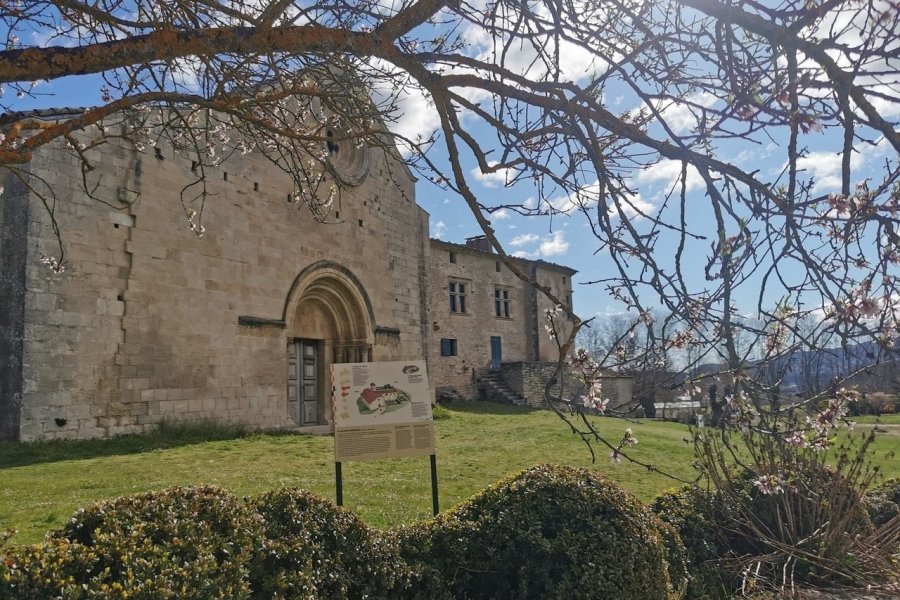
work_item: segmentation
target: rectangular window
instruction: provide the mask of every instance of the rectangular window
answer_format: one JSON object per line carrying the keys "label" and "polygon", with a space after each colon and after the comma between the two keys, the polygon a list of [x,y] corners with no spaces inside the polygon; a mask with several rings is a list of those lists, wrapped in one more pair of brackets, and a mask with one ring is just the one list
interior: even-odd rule
{"label": "rectangular window", "polygon": [[449,251],[449,262],[455,264],[456,262],[456,253],[451,251],[450,253]]}
{"label": "rectangular window", "polygon": [[449,282],[449,297],[450,311],[454,313],[467,313],[467,284],[462,282]]}
{"label": "rectangular window", "polygon": [[510,318],[510,293],[508,289],[500,288],[495,288],[494,294],[495,312],[496,317]]}
{"label": "rectangular window", "polygon": [[497,273],[501,272],[501,263],[500,261],[496,261],[495,264],[495,269]]}
{"label": "rectangular window", "polygon": [[441,356],[457,356],[457,340],[452,338],[441,338]]}

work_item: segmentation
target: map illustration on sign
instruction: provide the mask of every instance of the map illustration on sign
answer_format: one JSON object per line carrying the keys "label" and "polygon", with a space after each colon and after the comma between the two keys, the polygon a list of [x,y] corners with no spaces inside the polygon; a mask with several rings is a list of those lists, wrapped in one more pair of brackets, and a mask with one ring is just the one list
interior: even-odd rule
{"label": "map illustration on sign", "polygon": [[411,399],[408,393],[389,384],[378,386],[373,382],[370,387],[363,390],[357,398],[357,405],[361,414],[381,413],[390,412],[399,408],[404,403],[409,403]]}
{"label": "map illustration on sign", "polygon": [[378,458],[432,454],[434,450],[433,428],[430,393],[424,361],[398,361],[377,363],[338,363],[331,366],[334,389],[332,398],[334,415],[336,460],[366,460]]}

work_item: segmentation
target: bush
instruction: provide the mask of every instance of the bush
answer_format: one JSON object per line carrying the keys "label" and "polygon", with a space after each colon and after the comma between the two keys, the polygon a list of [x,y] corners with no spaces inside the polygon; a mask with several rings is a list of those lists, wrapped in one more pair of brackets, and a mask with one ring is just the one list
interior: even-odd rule
{"label": "bush", "polygon": [[[703,473],[715,491],[711,521],[716,530],[723,564],[731,573],[745,576],[742,585],[779,590],[799,585],[816,587],[857,586],[882,582],[890,569],[889,540],[872,535],[874,531],[860,494],[870,486],[877,471],[871,464],[873,432],[835,437],[834,423],[842,415],[843,403],[831,400],[813,419],[798,410],[783,415],[771,423],[750,426],[735,432],[722,431],[694,434],[695,451]],[[749,412],[758,420],[765,413]],[[810,421],[822,427],[809,427]]]}
{"label": "bush", "polygon": [[286,489],[265,494],[253,500],[252,505],[264,520],[264,539],[255,553],[250,574],[253,597],[262,599],[279,598],[289,599],[326,598],[330,599],[395,598],[410,584],[409,568],[399,559],[399,553],[389,539],[382,539],[353,514],[308,491]]}
{"label": "bush", "polygon": [[[714,523],[713,509],[714,495],[694,486],[687,485],[681,488],[665,491],[651,502],[651,510],[665,523],[676,530],[683,546],[684,560],[688,574],[688,582],[686,598],[693,599],[730,597],[731,593],[740,586],[740,578],[722,569],[719,560],[724,552]],[[674,553],[670,547],[670,557]]]}
{"label": "bush", "polygon": [[864,395],[859,403],[859,410],[862,415],[874,415],[878,416],[884,414],[893,414],[895,411],[895,403],[893,399],[889,394],[881,392],[872,392]]}
{"label": "bush", "polygon": [[[648,509],[622,489],[592,471],[558,466],[537,466],[500,482],[453,510],[437,517],[434,521],[400,530],[397,536],[401,550],[411,562],[420,561],[418,598],[430,598],[442,591],[455,598],[570,598],[665,599],[672,595],[661,522]],[[678,535],[670,529],[665,533],[674,541]],[[681,581],[681,572],[674,579]]]}
{"label": "bush", "polygon": [[865,498],[868,513],[873,523],[876,527],[881,527],[891,520],[900,516],[900,478],[890,478],[868,491]]}
{"label": "bush", "polygon": [[248,598],[247,568],[260,532],[260,519],[232,495],[215,487],[172,488],[95,504],[77,512],[62,529],[52,534],[45,543],[27,547],[9,553],[3,560],[5,572],[0,573],[0,598],[42,598],[153,599],[189,597],[193,599]]}
{"label": "bush", "polygon": [[[0,600],[41,600],[49,598],[61,598],[70,599],[87,597],[86,591],[81,587],[87,582],[89,590],[98,590],[102,585],[97,579],[85,576],[97,571],[99,557],[93,549],[79,544],[73,544],[63,539],[50,539],[44,543],[19,548],[0,556]],[[111,594],[94,596],[100,598],[116,598]]]}

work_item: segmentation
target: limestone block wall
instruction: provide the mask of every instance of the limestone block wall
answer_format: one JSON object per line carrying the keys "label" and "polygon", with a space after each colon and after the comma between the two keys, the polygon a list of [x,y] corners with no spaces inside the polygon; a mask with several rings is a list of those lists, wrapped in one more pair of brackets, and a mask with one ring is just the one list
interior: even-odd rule
{"label": "limestone block wall", "polygon": [[[471,398],[475,397],[474,378],[477,371],[491,365],[491,336],[500,337],[503,360],[524,360],[527,355],[527,342],[523,324],[526,318],[525,291],[521,282],[493,254],[432,240],[430,252],[430,290],[429,299],[432,336],[430,350],[431,359],[430,372],[436,389],[452,389]],[[451,282],[465,285],[465,312],[451,312],[449,286]],[[510,317],[496,315],[494,294],[496,289],[505,290],[509,293]],[[441,356],[441,339],[455,340],[456,356]]]}
{"label": "limestone block wall", "polygon": [[25,276],[28,214],[28,205],[23,183],[12,175],[1,182],[5,192],[0,195],[0,280],[0,440],[14,440],[18,438],[21,405],[23,394],[23,373],[22,352],[24,337]]}
{"label": "limestone block wall", "polygon": [[[424,350],[422,257],[427,249],[427,214],[414,204],[414,183],[408,172],[378,151],[373,151],[370,175],[361,186],[343,192],[326,224],[315,222],[308,210],[287,201],[293,187],[288,177],[264,158],[250,153],[206,170],[208,181],[202,216],[206,234],[200,239],[189,229],[184,205],[199,211],[194,161],[165,147],[141,152],[125,144],[105,146],[91,177],[95,199],[83,193],[77,162],[59,145],[41,151],[30,166],[37,176],[51,183],[55,194],[55,216],[62,230],[68,261],[66,274],[55,275],[39,262],[40,254],[53,255],[57,250],[49,216],[36,194],[30,194],[24,307],[23,390],[19,437],[24,440],[63,437],[94,437],[141,431],[162,420],[216,419],[266,427],[293,426],[287,407],[288,344],[291,340],[284,323],[303,315],[285,315],[287,298],[299,273],[320,263],[335,263],[352,275],[368,297],[373,321],[371,358],[378,360],[423,358]],[[241,316],[255,317],[254,325],[238,324]]]}
{"label": "limestone block wall", "polygon": [[[527,400],[529,406],[538,408],[546,406],[545,397],[546,385],[554,375],[556,363],[550,362],[515,362],[517,363],[504,364],[501,372],[505,385]],[[576,399],[584,393],[583,385],[564,369],[561,376],[550,392],[565,401]]]}
{"label": "limestone block wall", "polygon": [[[565,303],[568,298],[568,304],[570,308],[573,290],[571,277],[575,271],[540,262],[536,262],[533,268],[535,279],[539,284],[550,288],[557,297]],[[537,318],[534,325],[535,339],[537,343],[536,356],[539,361],[555,362],[558,358],[558,346],[555,340],[548,335],[545,328],[546,320],[545,311],[554,307],[553,303],[543,294],[537,292],[535,313]],[[564,314],[560,312],[556,320],[560,340],[565,340],[571,330],[570,322],[566,319]]]}
{"label": "limestone block wall", "polygon": [[[503,382],[508,388],[527,400],[529,405],[535,407],[546,407],[545,396],[546,385],[555,374],[556,362],[516,362],[503,365],[501,371]],[[608,398],[610,407],[630,404],[632,397],[633,377],[602,377],[602,398]],[[565,402],[572,402],[577,408],[582,406],[581,397],[586,394],[585,386],[564,367],[557,383],[551,388],[551,394]]]}
{"label": "limestone block wall", "polygon": [[[537,314],[538,307],[550,306],[549,302],[541,302],[534,287],[521,282],[492,252],[432,239],[431,243],[429,300],[432,335],[430,350],[432,379],[436,389],[452,389],[462,395],[475,398],[475,374],[491,364],[491,337],[500,337],[503,363],[537,360],[541,353],[551,356],[546,345],[537,338],[547,335]],[[559,286],[565,277],[571,287],[572,269],[522,259],[520,267],[531,270],[542,280]],[[466,312],[451,310],[449,286],[453,283],[466,285]],[[441,339],[455,340],[456,356],[441,356]],[[496,305],[496,290],[500,291],[500,317]],[[504,293],[508,293],[509,317],[506,313]]]}

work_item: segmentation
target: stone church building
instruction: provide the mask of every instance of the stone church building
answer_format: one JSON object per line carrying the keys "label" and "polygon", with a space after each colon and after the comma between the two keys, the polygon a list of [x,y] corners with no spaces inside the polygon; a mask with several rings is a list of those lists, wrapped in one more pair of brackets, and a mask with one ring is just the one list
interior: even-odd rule
{"label": "stone church building", "polygon": [[[511,274],[478,238],[460,246],[430,239],[428,214],[415,203],[415,178],[387,152],[362,148],[332,156],[333,167],[349,185],[326,223],[316,222],[307,209],[290,202],[292,181],[266,158],[252,154],[232,158],[206,173],[209,193],[203,211],[204,236],[198,239],[183,217],[182,190],[194,180],[192,160],[165,149],[141,151],[125,143],[105,146],[91,178],[97,185],[90,199],[84,191],[79,162],[60,145],[41,149],[32,161],[30,187],[7,175],[0,201],[0,439],[23,440],[102,437],[144,431],[163,421],[213,420],[244,423],[253,427],[328,432],[331,421],[329,367],[330,363],[427,359],[432,390],[475,398],[478,374],[493,365],[555,359],[541,316],[546,300]],[[573,270],[543,261],[521,261],[540,280],[570,299]],[[55,275],[40,259],[59,253],[54,221],[62,233],[67,260],[65,273]]]}

